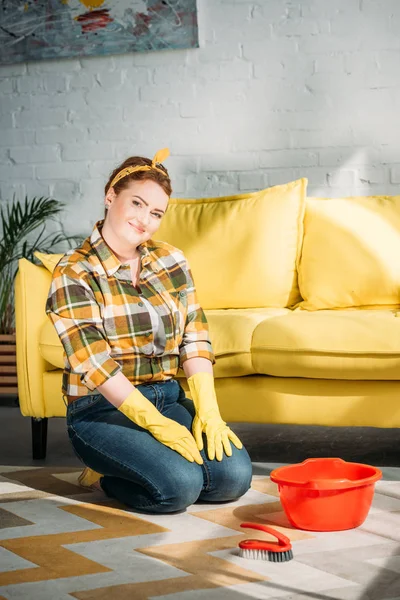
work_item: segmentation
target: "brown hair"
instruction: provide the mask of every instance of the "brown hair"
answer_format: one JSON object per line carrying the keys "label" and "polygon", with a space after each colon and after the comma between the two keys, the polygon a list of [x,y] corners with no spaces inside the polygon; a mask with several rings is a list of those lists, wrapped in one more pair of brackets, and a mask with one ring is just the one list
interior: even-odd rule
{"label": "brown hair", "polygon": [[[168,196],[171,196],[172,190],[170,178],[168,172],[162,164],[158,163],[157,167],[163,171],[165,175],[156,169],[135,172],[127,175],[118,181],[113,187],[116,193],[117,194],[127,188],[132,181],[138,181],[151,180],[159,184]],[[105,187],[105,193],[106,195],[115,176],[126,167],[151,165],[152,163],[151,159],[138,156],[128,158],[112,172]],[[107,215],[107,208],[105,208],[104,217]]]}

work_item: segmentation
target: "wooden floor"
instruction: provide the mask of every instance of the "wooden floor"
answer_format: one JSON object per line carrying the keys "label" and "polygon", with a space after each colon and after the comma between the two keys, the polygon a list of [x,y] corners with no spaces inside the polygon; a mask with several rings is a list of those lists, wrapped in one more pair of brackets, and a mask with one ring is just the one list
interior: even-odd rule
{"label": "wooden floor", "polygon": [[[292,463],[318,456],[335,456],[355,462],[363,462],[377,466],[400,467],[400,429],[311,427],[235,423],[230,424],[248,450],[253,462],[282,463]],[[33,460],[31,444],[31,418],[22,416],[18,406],[11,402],[0,405],[0,464],[6,465],[69,466],[82,465],[73,452],[66,431],[64,418],[49,418],[48,427],[47,456],[45,460]]]}

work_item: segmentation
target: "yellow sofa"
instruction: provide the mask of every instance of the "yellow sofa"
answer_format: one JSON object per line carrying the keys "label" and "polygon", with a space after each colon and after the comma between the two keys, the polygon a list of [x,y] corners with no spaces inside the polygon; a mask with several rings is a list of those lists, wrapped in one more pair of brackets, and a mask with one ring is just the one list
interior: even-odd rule
{"label": "yellow sofa", "polygon": [[[208,319],[211,339],[216,357],[215,373],[217,394],[223,418],[229,422],[245,422],[345,426],[400,427],[400,317],[397,312],[400,308],[400,197],[379,196],[342,198],[311,198],[306,195],[307,179],[303,179],[255,193],[222,198],[192,199],[172,199],[157,236],[183,249],[191,265],[200,300]],[[66,410],[61,394],[61,377],[65,359],[63,349],[54,328],[45,313],[45,304],[51,280],[51,268],[62,255],[48,255],[47,268],[21,258],[15,283],[17,366],[20,409],[23,415],[32,417],[33,458],[44,458],[46,453],[47,418],[65,416]],[[181,369],[178,374],[184,389],[188,389]]]}

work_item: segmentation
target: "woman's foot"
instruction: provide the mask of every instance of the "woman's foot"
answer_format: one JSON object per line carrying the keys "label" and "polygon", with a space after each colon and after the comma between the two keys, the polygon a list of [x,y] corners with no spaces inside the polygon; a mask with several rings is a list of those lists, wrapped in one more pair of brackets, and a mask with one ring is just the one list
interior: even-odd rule
{"label": "woman's foot", "polygon": [[83,487],[91,489],[95,489],[102,490],[100,483],[100,479],[102,475],[91,469],[86,467],[79,476],[78,479],[79,484]]}

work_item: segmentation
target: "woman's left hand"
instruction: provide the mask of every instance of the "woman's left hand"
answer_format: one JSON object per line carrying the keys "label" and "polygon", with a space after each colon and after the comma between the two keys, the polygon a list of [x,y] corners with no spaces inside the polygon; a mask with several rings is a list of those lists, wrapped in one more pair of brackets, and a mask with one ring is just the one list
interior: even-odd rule
{"label": "woman's left hand", "polygon": [[216,459],[221,462],[223,458],[223,450],[229,458],[232,454],[231,441],[239,450],[244,446],[236,435],[222,419],[218,410],[210,411],[202,416],[196,413],[193,421],[192,432],[199,450],[201,451],[204,448],[202,434],[205,433],[207,441],[207,452],[209,460]]}
{"label": "woman's left hand", "polygon": [[192,426],[192,432],[199,450],[203,450],[203,443],[202,434],[205,433],[207,441],[207,453],[210,460],[216,459],[222,461],[224,449],[227,456],[232,456],[231,442],[240,450],[243,446],[239,439],[223,420],[220,414],[215,391],[213,375],[208,372],[198,372],[191,376],[187,380],[196,412]]}

